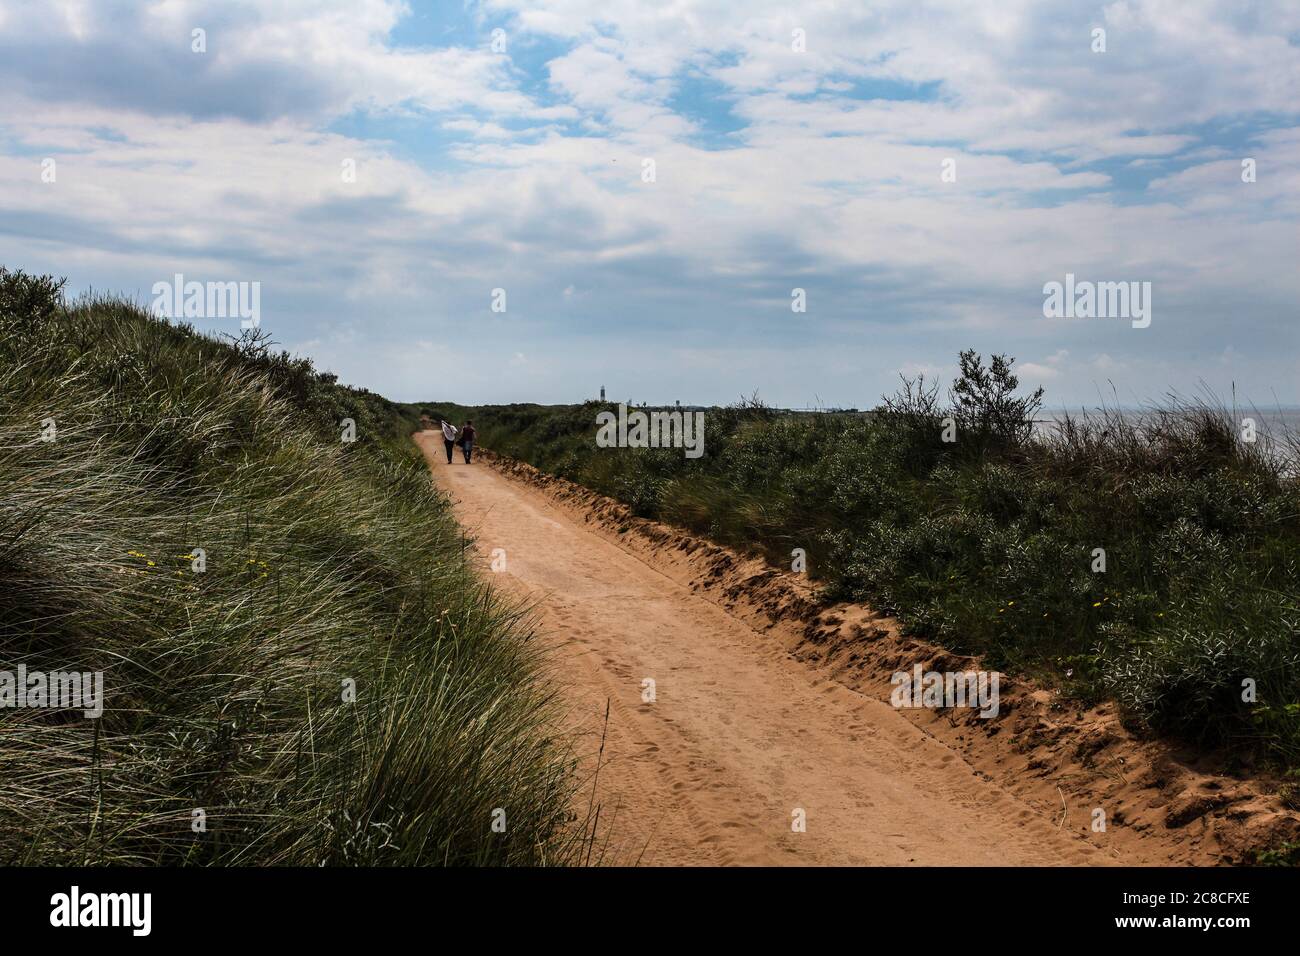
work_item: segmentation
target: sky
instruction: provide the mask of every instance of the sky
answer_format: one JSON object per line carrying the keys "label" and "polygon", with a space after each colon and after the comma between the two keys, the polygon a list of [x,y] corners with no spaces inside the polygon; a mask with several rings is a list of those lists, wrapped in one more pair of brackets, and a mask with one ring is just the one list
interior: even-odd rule
{"label": "sky", "polygon": [[[0,265],[67,277],[69,291],[118,292],[149,306],[158,281],[258,282],[261,324],[279,344],[354,383],[401,401],[568,402],[594,397],[603,384],[612,400],[717,404],[753,394],[780,406],[871,407],[904,376],[950,381],[960,349],[1012,354],[1024,386],[1044,386],[1049,409],[1142,404],[1174,390],[1266,406],[1300,404],[1300,5],[1291,0],[1132,0],[1128,2],[769,2],[765,0],[485,0],[481,2],[0,0]],[[1123,317],[1044,315],[1046,284],[1130,281],[1150,290],[1149,325]],[[205,315],[191,320],[206,331],[238,333],[238,319]]]}

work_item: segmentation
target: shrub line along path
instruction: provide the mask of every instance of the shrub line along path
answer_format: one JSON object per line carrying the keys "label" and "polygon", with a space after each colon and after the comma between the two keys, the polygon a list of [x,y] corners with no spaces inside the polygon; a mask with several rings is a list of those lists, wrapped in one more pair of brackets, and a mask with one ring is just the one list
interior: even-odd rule
{"label": "shrub line along path", "polygon": [[[1057,828],[1057,822],[977,774],[960,756],[885,704],[818,675],[754,628],[655,567],[652,555],[636,554],[579,522],[542,491],[501,474],[484,462],[445,464],[439,434],[416,435],[440,487],[447,491],[483,562],[503,548],[506,569],[493,575],[496,584],[533,604],[583,759],[585,802],[603,741],[596,791],[606,864],[705,865],[1099,865],[1122,861]],[[654,680],[655,702],[643,702],[643,681]],[[806,832],[792,830],[796,808],[805,812]]]}

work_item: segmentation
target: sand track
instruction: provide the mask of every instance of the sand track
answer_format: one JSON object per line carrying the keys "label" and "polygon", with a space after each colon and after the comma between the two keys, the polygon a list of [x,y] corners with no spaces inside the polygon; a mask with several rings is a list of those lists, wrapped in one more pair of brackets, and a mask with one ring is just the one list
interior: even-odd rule
{"label": "sand track", "polygon": [[[1114,859],[975,772],[959,755],[886,704],[819,676],[746,622],[573,518],[544,494],[481,463],[447,466],[440,442],[431,435],[417,437],[483,557],[503,548],[507,568],[496,575],[503,587],[535,604],[590,770],[604,730],[604,753],[597,791],[609,846],[606,862],[655,864],[960,865],[1106,864]],[[796,809],[806,814],[806,832],[791,829]],[[655,681],[655,702],[643,701],[645,679]]]}

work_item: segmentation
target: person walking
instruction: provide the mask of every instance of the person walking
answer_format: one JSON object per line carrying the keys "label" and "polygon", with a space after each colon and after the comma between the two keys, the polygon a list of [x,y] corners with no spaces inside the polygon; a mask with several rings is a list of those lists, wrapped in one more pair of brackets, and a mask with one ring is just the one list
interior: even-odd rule
{"label": "person walking", "polygon": [[460,431],[461,445],[465,464],[471,464],[473,446],[476,433],[471,420],[467,420]]}
{"label": "person walking", "polygon": [[449,465],[453,463],[453,450],[455,446],[457,437],[457,431],[455,427],[445,420],[441,420],[441,429],[443,434],[447,461]]}

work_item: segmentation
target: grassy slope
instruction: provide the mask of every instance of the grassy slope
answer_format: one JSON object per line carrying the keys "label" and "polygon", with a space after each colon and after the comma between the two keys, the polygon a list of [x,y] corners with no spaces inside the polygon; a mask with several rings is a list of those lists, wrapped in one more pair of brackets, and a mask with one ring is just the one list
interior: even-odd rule
{"label": "grassy slope", "polygon": [[[1233,758],[1250,765],[1261,754],[1288,767],[1300,763],[1300,487],[1254,446],[1237,441],[1238,416],[1204,407],[1173,407],[1154,412],[1140,428],[1115,416],[1093,427],[1072,429],[1056,442],[1023,441],[1000,447],[940,442],[942,408],[892,416],[792,416],[744,406],[708,412],[704,458],[689,462],[679,450],[597,449],[594,444],[596,405],[547,407],[520,405],[468,409],[435,404],[414,407],[475,418],[484,445],[620,499],[643,515],[668,521],[788,565],[792,548],[807,549],[810,570],[834,597],[869,601],[900,616],[910,632],[936,639],[959,651],[986,654],[995,666],[1040,675],[1082,699],[1114,698],[1136,719],[1204,745],[1233,744]],[[1106,548],[1106,572],[1093,572],[1093,548]],[[1242,681],[1258,683],[1258,702],[1242,701]]]}
{"label": "grassy slope", "polygon": [[[368,864],[565,862],[575,848],[566,819],[572,764],[548,731],[548,694],[538,683],[526,625],[465,567],[458,529],[406,437],[412,422],[397,405],[335,382],[252,341],[238,349],[107,300],[62,308],[56,284],[0,271],[0,669],[102,670],[107,704],[100,721],[48,710],[0,709],[0,861],[43,864],[118,863]],[[345,416],[356,420],[358,441],[340,441]],[[505,809],[506,832],[492,832],[493,809]],[[42,420],[54,419],[56,440],[41,441]],[[344,681],[355,681],[356,701],[343,702]],[[191,555],[206,552],[206,570],[196,574]],[[198,809],[207,815],[204,833],[192,827]]]}

